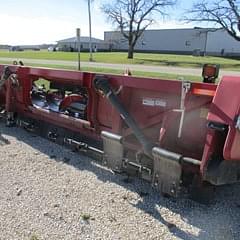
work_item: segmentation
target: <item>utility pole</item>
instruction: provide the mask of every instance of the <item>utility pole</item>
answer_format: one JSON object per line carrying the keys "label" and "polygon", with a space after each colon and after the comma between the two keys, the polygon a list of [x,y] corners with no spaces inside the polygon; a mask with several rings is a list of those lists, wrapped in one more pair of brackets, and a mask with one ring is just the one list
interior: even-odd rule
{"label": "utility pole", "polygon": [[89,61],[93,61],[93,57],[92,46],[92,31],[91,27],[92,29],[91,22],[91,1],[93,0],[88,0],[88,6],[89,22],[89,39],[90,37],[89,42],[89,53],[90,51]]}
{"label": "utility pole", "polygon": [[80,37],[81,33],[80,28],[77,28],[76,31],[77,41],[78,55],[78,69],[80,72],[80,53],[81,49],[80,42]]}

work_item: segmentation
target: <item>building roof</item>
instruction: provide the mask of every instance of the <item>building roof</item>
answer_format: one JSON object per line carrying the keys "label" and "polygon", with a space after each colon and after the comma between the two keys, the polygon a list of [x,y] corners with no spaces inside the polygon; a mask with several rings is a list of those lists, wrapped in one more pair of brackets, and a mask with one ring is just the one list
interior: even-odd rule
{"label": "building roof", "polygon": [[[152,32],[167,31],[197,31],[201,30],[206,31],[214,31],[221,30],[221,28],[205,28],[199,27],[195,27],[193,28],[180,28],[164,29],[147,29],[143,32]],[[118,30],[113,30],[111,31],[106,31],[103,33],[122,33]]]}
{"label": "building roof", "polygon": [[[77,37],[71,37],[73,38],[69,38],[57,41],[59,43],[68,43],[77,42]],[[90,42],[90,37],[83,36],[81,37],[80,38],[80,42],[85,43],[83,42],[88,43]],[[92,37],[92,42],[95,43],[100,43],[104,42],[103,40],[95,38]]]}

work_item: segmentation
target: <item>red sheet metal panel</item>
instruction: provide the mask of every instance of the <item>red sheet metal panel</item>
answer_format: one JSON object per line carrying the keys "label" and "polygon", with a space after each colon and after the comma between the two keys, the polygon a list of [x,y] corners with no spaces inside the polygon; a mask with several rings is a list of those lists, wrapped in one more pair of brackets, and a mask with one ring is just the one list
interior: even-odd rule
{"label": "red sheet metal panel", "polygon": [[208,115],[208,120],[214,122],[225,124],[229,126],[229,129],[225,144],[223,151],[224,158],[227,160],[240,160],[240,132],[235,128],[236,122],[236,118],[240,113],[240,77],[233,77],[227,76],[222,79],[216,91],[210,111]]}
{"label": "red sheet metal panel", "polygon": [[239,109],[240,103],[240,77],[234,77],[226,76],[224,77],[223,77],[217,88],[216,93],[213,99],[211,110],[208,116],[208,120],[211,121],[230,125],[234,125],[235,119],[236,116]]}

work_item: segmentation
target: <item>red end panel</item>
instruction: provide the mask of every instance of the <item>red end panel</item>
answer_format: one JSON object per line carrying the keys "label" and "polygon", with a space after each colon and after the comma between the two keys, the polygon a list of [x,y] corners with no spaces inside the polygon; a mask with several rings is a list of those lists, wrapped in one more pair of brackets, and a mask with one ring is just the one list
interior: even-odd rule
{"label": "red end panel", "polygon": [[234,77],[226,76],[224,77],[223,77],[217,88],[216,93],[213,99],[212,105],[210,111],[208,115],[208,120],[211,121],[230,125],[230,126],[234,125],[236,115],[240,105],[240,77]]}
{"label": "red end panel", "polygon": [[236,118],[239,114],[240,104],[240,77],[229,77],[227,76],[223,78],[218,87],[208,116],[208,120],[211,121],[224,124],[229,125],[229,131],[226,139],[225,144],[223,151],[223,155],[226,160],[240,160],[240,132],[235,127],[236,122]]}
{"label": "red end panel", "polygon": [[[6,96],[7,94],[9,95],[9,93],[10,93],[8,89],[7,89],[7,83],[6,82],[0,91],[0,105],[3,105],[3,107],[6,103]],[[4,67],[9,65],[0,65],[0,78],[3,73]],[[17,69],[17,67],[15,66],[10,66],[11,69],[14,73]],[[8,93],[7,92],[7,90],[8,90]]]}

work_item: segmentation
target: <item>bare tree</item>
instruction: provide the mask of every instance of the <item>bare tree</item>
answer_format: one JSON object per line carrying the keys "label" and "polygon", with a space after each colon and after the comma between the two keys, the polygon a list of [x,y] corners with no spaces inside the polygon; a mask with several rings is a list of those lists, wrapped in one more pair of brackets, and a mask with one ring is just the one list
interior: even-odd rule
{"label": "bare tree", "polygon": [[111,3],[102,5],[102,11],[106,14],[108,18],[113,24],[117,26],[124,38],[126,38],[128,42],[128,58],[133,58],[134,48],[138,40],[144,31],[154,22],[154,18],[157,14],[162,16],[166,15],[166,7],[173,6],[176,2],[176,0],[115,0]]}
{"label": "bare tree", "polygon": [[227,31],[228,34],[238,41],[240,41],[240,10],[239,12],[240,0],[216,0],[212,1],[202,0],[204,1],[199,1],[193,4],[192,8],[186,12],[184,19],[190,22],[206,22],[215,24],[221,28]]}

